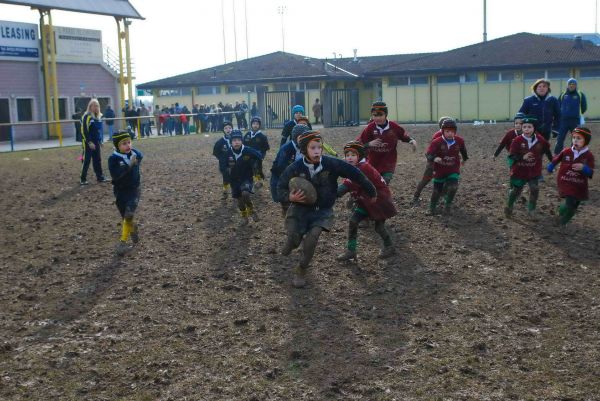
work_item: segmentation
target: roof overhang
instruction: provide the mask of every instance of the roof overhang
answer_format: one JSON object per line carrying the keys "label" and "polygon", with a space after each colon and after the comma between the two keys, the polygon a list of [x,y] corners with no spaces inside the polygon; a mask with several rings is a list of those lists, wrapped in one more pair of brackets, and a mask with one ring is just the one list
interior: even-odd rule
{"label": "roof overhang", "polygon": [[103,15],[111,16],[119,18],[144,19],[130,3],[126,0],[104,0],[100,1],[94,0],[35,0],[31,1],[7,0],[0,0],[0,3],[15,5],[27,6],[36,9],[51,9],[76,12],[81,13]]}

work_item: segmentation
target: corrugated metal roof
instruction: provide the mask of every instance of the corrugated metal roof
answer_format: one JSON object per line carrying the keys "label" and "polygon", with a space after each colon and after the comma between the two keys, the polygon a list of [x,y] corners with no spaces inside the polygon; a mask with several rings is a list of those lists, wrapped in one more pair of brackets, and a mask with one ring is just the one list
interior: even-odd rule
{"label": "corrugated metal roof", "polygon": [[0,3],[28,6],[34,8],[63,10],[83,13],[105,15],[125,18],[140,19],[144,19],[130,3],[126,0],[37,0],[32,1],[6,0],[0,0]]}

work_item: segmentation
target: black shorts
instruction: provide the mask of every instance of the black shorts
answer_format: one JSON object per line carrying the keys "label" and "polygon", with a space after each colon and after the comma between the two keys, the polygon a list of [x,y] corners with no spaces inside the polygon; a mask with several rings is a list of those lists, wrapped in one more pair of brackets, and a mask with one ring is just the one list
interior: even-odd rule
{"label": "black shorts", "polygon": [[232,198],[236,199],[242,196],[242,192],[246,192],[253,193],[253,181],[251,180],[246,180],[239,183],[233,183],[231,184],[231,188]]}
{"label": "black shorts", "polygon": [[332,227],[334,219],[334,214],[332,208],[321,209],[310,206],[306,206],[296,203],[291,203],[291,204],[287,211],[285,222],[285,226],[288,233],[296,233],[302,235],[306,234],[312,227],[320,227],[327,231],[329,231]]}
{"label": "black shorts", "polygon": [[140,198],[140,187],[134,189],[124,190],[115,191],[116,205],[123,219],[124,218],[129,218],[133,217],[138,205]]}

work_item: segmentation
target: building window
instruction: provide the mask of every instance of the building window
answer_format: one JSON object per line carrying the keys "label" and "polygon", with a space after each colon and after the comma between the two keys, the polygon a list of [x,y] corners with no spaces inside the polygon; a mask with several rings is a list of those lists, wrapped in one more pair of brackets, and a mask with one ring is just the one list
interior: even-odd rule
{"label": "building window", "polygon": [[428,77],[426,76],[411,76],[409,80],[411,85],[425,85],[429,83]]}
{"label": "building window", "polygon": [[305,85],[306,90],[319,90],[320,88],[320,84],[317,80],[317,82],[306,82]]}
{"label": "building window", "polygon": [[488,82],[497,82],[501,80],[499,72],[486,72],[485,75],[485,81]]}
{"label": "building window", "polygon": [[[67,119],[67,115],[66,111],[67,105],[67,99],[63,98],[59,98],[59,120],[63,120]],[[52,98],[52,107],[54,103],[54,98]]]}
{"label": "building window", "polygon": [[246,93],[250,92],[252,93],[256,92],[255,87],[254,85],[245,85],[243,88],[243,92]]}
{"label": "building window", "polygon": [[181,89],[179,88],[176,88],[172,89],[160,89],[159,92],[159,96],[162,97],[181,96]]}
{"label": "building window", "polygon": [[181,88],[181,95],[184,96],[191,96],[191,88],[189,87],[185,88]]}
{"label": "building window", "polygon": [[591,68],[589,69],[581,69],[579,74],[581,78],[596,78],[600,77],[600,68]]}
{"label": "building window", "polygon": [[405,86],[409,85],[409,77],[390,77],[388,80],[388,86]]}
{"label": "building window", "polygon": [[229,85],[231,86],[227,86],[226,93],[231,94],[240,94],[241,92],[241,86],[233,85]]}
{"label": "building window", "polygon": [[543,70],[531,70],[529,71],[524,71],[523,75],[523,79],[526,80],[534,80],[545,78],[545,71]]}
{"label": "building window", "polygon": [[17,99],[17,109],[18,121],[21,122],[29,121],[33,121],[33,99]]}
{"label": "building window", "polygon": [[548,70],[547,73],[547,78],[550,79],[567,79],[571,76],[569,70],[565,69],[563,70]]}
{"label": "building window", "polygon": [[497,72],[499,71],[495,71],[493,72],[487,72],[485,75],[485,81],[488,82],[510,81],[513,81],[515,78],[515,73],[511,71],[505,71]]}
{"label": "building window", "polygon": [[202,95],[206,95],[217,94],[221,92],[221,90],[220,86],[201,86],[197,88],[197,93]]}
{"label": "building window", "polygon": [[460,81],[460,75],[456,74],[452,74],[454,75],[442,75],[437,77],[437,80],[438,84],[453,83],[459,83]]}
{"label": "building window", "polygon": [[473,83],[478,81],[478,74],[475,72],[469,72],[461,75],[460,80],[461,83]]}
{"label": "building window", "polygon": [[289,86],[287,83],[281,84],[283,83],[277,83],[273,85],[274,89],[274,91],[289,91]]}
{"label": "building window", "polygon": [[515,73],[511,71],[504,71],[500,73],[500,80],[503,81],[514,81],[515,79]]}

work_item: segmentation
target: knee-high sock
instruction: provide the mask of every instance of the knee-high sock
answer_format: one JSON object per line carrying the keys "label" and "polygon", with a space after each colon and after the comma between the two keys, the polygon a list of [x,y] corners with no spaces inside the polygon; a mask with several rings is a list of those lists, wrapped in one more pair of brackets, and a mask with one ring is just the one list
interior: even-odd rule
{"label": "knee-high sock", "polygon": [[131,217],[127,217],[129,218],[124,218],[122,224],[122,228],[121,241],[125,242],[128,240],[129,236],[133,229],[133,218]]}
{"label": "knee-high sock", "polygon": [[446,190],[445,201],[446,205],[450,205],[452,202],[456,194],[458,187],[458,181],[454,180],[448,180],[445,186]]}
{"label": "knee-high sock", "polygon": [[358,229],[358,227],[359,223],[352,218],[351,218],[349,222],[348,231],[348,237],[347,248],[352,251],[356,251],[357,247]]}
{"label": "knee-high sock", "polygon": [[523,190],[523,186],[515,186],[513,185],[509,192],[508,201],[508,207],[512,209],[513,206],[516,201],[521,194]]}
{"label": "knee-high sock", "polygon": [[528,210],[532,211],[536,209],[537,202],[539,195],[539,187],[537,181],[530,181],[529,183],[530,195],[528,205]]}
{"label": "knee-high sock", "polygon": [[392,245],[391,237],[385,225],[385,221],[376,221],[375,224],[375,230],[383,240],[384,247],[387,247]]}
{"label": "knee-high sock", "polygon": [[441,196],[444,185],[444,183],[438,183],[434,182],[434,186],[431,197],[430,206],[431,210],[436,208],[438,203]]}

